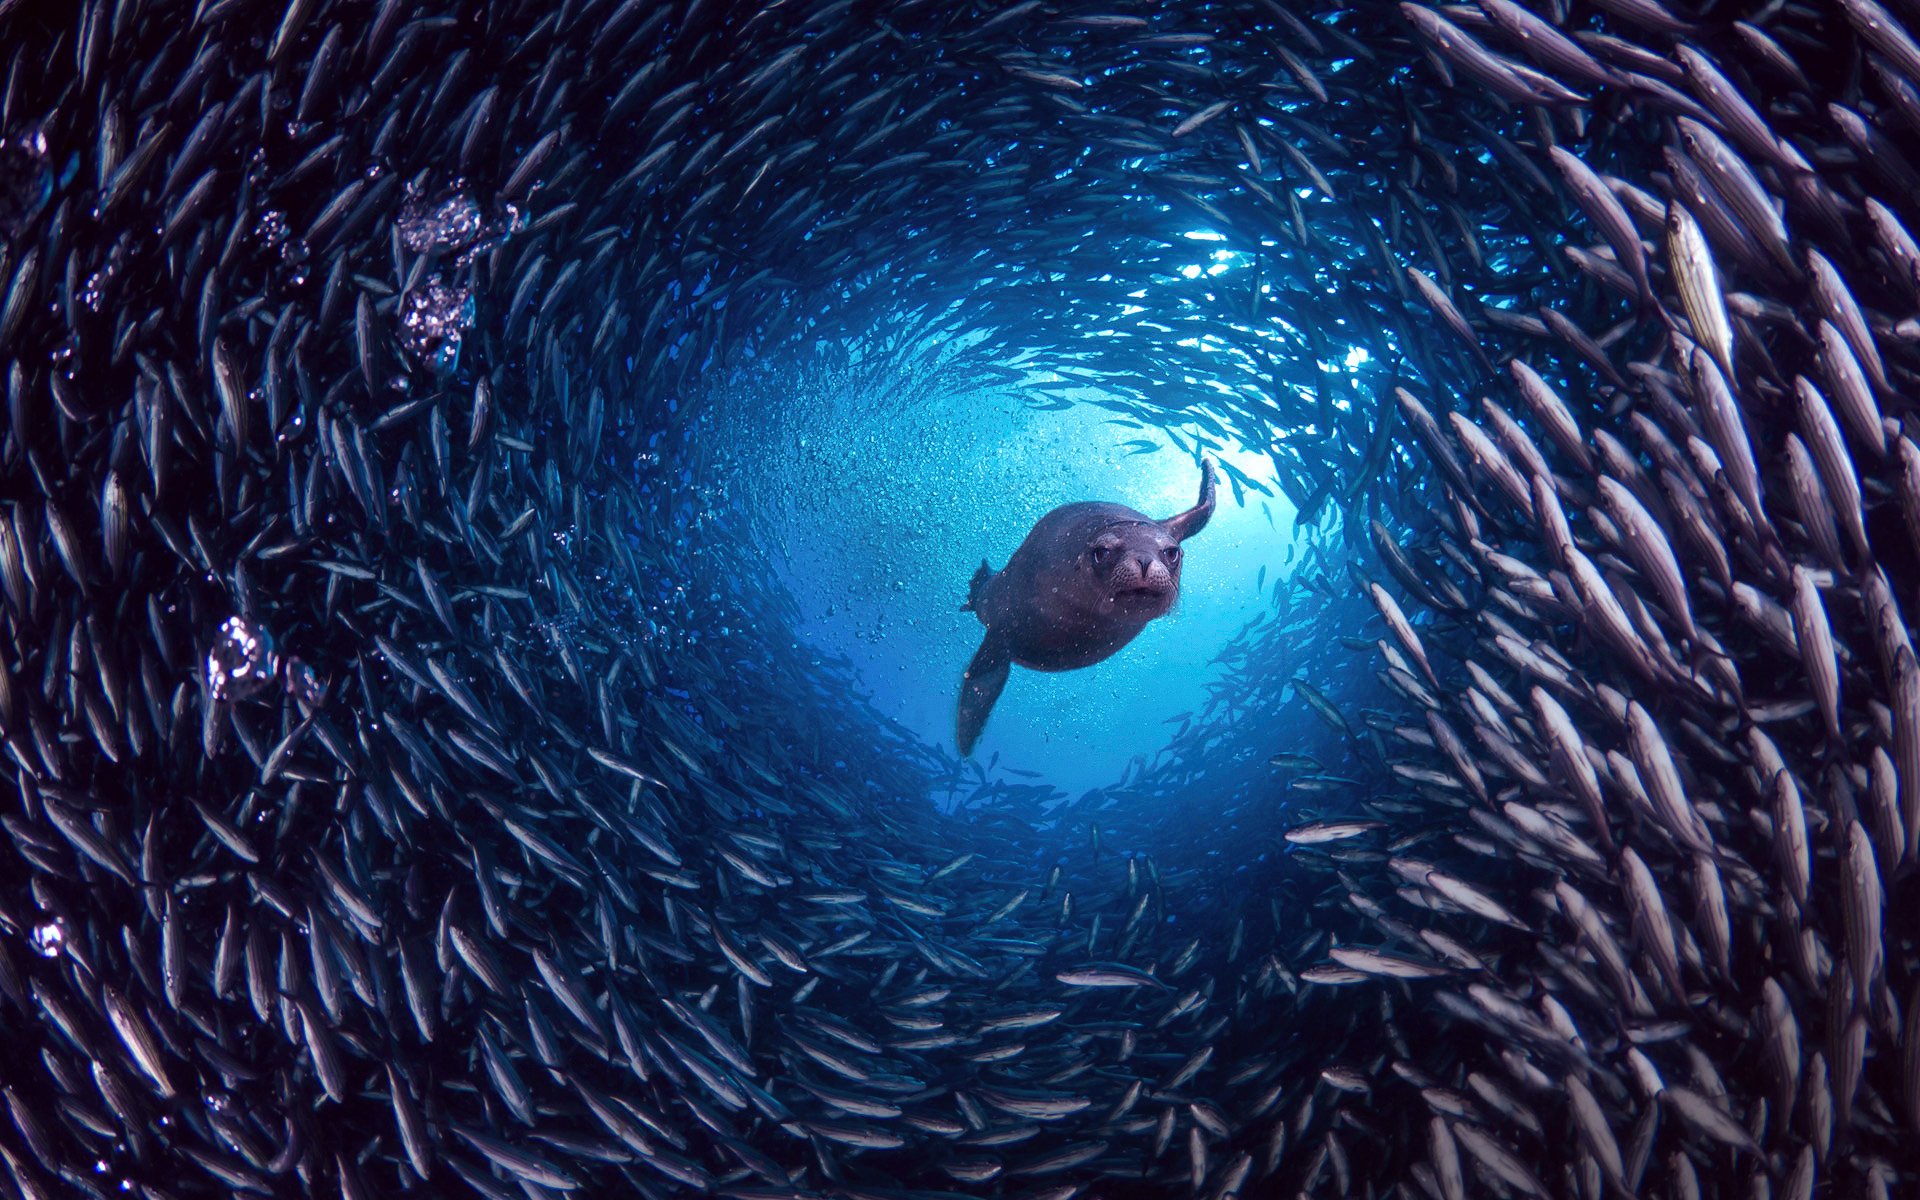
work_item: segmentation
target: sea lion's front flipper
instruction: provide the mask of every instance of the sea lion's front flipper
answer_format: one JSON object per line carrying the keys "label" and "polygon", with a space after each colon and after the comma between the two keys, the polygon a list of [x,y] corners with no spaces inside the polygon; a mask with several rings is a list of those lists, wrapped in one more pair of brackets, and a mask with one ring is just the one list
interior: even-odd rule
{"label": "sea lion's front flipper", "polygon": [[1211,460],[1202,458],[1202,478],[1198,501],[1194,507],[1162,522],[1162,527],[1177,541],[1183,541],[1196,534],[1209,522],[1215,507],[1216,475]]}
{"label": "sea lion's front flipper", "polygon": [[1010,671],[1011,659],[1007,649],[990,629],[966,670],[958,708],[956,740],[962,758],[970,755],[991,710],[1005,685]]}
{"label": "sea lion's front flipper", "polygon": [[[983,559],[981,566],[977,568],[970,581],[967,600],[961,607],[960,611],[971,612],[980,612],[980,605],[984,598],[987,586],[995,574],[989,563]],[[987,617],[982,613],[981,619],[984,623]]]}

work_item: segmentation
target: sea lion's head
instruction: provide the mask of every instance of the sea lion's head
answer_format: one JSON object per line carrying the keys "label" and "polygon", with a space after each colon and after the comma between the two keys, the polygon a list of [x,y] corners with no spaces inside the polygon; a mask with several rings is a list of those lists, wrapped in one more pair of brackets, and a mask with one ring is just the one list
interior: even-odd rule
{"label": "sea lion's head", "polygon": [[1193,508],[1160,522],[1148,519],[1112,521],[1101,526],[1087,539],[1084,562],[1097,583],[1106,611],[1148,621],[1167,613],[1178,598],[1183,555],[1181,543],[1205,527],[1214,509],[1215,476],[1211,461],[1203,460],[1199,501]]}
{"label": "sea lion's head", "polygon": [[1169,611],[1178,596],[1182,555],[1180,543],[1159,522],[1127,522],[1107,525],[1091,538],[1085,552],[1087,565],[1096,580],[1107,607],[1133,617],[1151,619]]}

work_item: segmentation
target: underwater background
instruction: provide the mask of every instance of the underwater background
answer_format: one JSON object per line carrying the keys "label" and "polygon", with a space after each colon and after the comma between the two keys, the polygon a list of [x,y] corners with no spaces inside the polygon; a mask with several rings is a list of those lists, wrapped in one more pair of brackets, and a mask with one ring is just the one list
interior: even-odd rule
{"label": "underwater background", "polygon": [[[1920,440],[1920,45],[1912,0],[1221,3],[248,0],[0,0],[0,766],[0,1187],[28,1196],[1214,1197],[1898,1197],[1920,1181],[1920,969],[1913,901],[1920,842]],[[1216,515],[1188,546],[1179,603],[1109,661],[1061,675],[1016,670],[974,755],[953,745],[961,673],[981,636],[966,584],[1060,503],[1109,499],[1161,518],[1193,505],[1203,459],[1221,472]]]}

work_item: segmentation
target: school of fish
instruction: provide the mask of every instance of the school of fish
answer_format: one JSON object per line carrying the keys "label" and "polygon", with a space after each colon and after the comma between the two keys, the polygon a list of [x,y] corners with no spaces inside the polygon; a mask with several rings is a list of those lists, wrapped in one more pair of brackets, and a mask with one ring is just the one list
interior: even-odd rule
{"label": "school of fish", "polygon": [[[1210,1],[733,0],[0,0],[0,736],[8,785],[0,817],[0,1191],[27,1197],[717,1195],[741,1200],[1136,1197],[1898,1197],[1920,1189],[1920,670],[1911,635],[1920,579],[1920,5],[1911,0],[1782,0],[1731,7],[1648,0]],[[709,416],[800,363],[938,397],[994,388],[1044,410],[1093,385],[1151,447],[1265,452],[1271,481],[1222,465],[1238,503],[1285,495],[1306,549],[1157,756],[1077,798],[923,745],[856,698],[851,668],[795,648],[792,606],[724,506]]]}

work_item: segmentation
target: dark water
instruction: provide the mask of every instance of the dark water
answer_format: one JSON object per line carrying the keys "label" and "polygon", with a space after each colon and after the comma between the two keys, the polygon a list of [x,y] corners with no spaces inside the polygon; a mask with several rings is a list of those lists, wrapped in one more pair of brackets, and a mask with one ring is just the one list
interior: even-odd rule
{"label": "dark water", "polygon": [[[1920,673],[1910,643],[1920,466],[1909,414],[1919,380],[1919,10],[1869,5],[1415,4],[496,3],[0,0],[0,352],[8,410],[0,447],[0,723],[8,774],[0,855],[0,1174],[22,1195],[1263,1196],[1886,1196],[1915,1187],[1920,1073],[1911,875],[1920,818]],[[960,673],[982,634],[966,586],[1056,504],[1102,498],[1163,517],[1192,505],[1204,457],[1221,470],[1217,514],[1188,548],[1180,602],[1110,661],[1067,675],[1016,671],[974,756],[952,743]]]}

